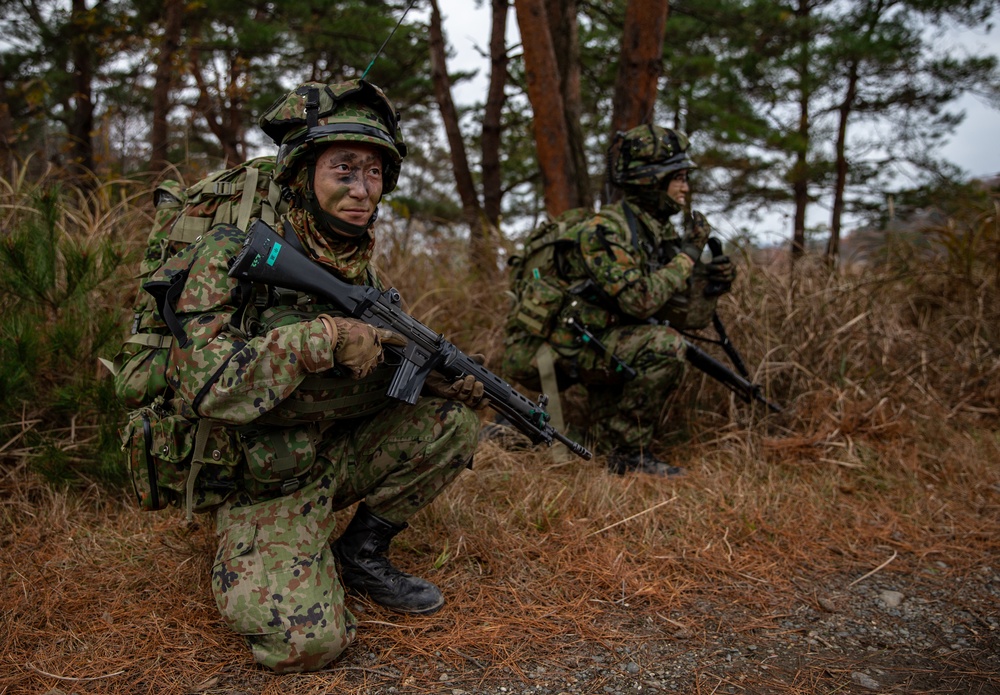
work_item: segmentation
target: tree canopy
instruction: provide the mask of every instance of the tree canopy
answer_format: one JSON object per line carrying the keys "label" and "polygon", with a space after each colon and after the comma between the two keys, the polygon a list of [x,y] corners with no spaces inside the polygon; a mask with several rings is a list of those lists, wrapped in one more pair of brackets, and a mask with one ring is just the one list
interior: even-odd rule
{"label": "tree canopy", "polygon": [[[784,211],[793,222],[788,232],[795,254],[804,250],[807,211],[820,203],[829,213],[827,254],[835,259],[845,215],[878,217],[888,196],[956,182],[962,174],[936,154],[963,117],[951,108],[963,94],[973,93],[1000,105],[996,56],[951,53],[939,40],[946,26],[989,26],[997,9],[991,0],[679,0],[675,1],[491,0],[491,32],[482,34],[480,46],[489,64],[481,101],[457,105],[450,90],[475,72],[447,62],[450,49],[437,2],[416,3],[367,75],[398,105],[411,151],[396,198],[409,214],[471,229],[478,263],[492,264],[489,249],[503,223],[608,199],[604,181],[605,153],[614,131],[651,120],[689,132],[699,166],[698,205],[747,216]],[[260,153],[271,145],[255,127],[255,118],[275,98],[299,81],[359,78],[411,3],[406,1],[304,0],[276,3],[207,0],[193,4],[172,0],[0,0],[0,93],[0,165],[59,166],[78,181],[147,174],[155,178],[172,166],[196,175]],[[517,23],[521,43],[506,45],[505,27]]]}

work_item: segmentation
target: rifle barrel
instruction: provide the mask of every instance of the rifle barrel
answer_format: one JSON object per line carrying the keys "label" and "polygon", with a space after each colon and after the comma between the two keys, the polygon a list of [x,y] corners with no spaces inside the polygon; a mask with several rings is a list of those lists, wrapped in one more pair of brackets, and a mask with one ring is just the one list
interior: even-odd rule
{"label": "rifle barrel", "polygon": [[782,412],[782,408],[763,397],[761,386],[753,383],[732,371],[724,364],[689,341],[685,340],[685,356],[692,365],[729,388],[734,394],[746,403],[750,403],[754,400],[765,405],[773,412]]}

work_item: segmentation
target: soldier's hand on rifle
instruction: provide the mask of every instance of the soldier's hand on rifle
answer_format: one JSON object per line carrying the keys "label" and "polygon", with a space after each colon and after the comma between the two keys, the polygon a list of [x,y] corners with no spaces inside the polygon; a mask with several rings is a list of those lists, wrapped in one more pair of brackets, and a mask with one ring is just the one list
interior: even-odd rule
{"label": "soldier's hand on rifle", "polygon": [[730,259],[729,261],[729,256],[721,255],[714,257],[705,269],[706,274],[710,283],[716,283],[727,286],[724,291],[728,291],[733,282],[736,278],[736,267]]}
{"label": "soldier's hand on rifle", "polygon": [[336,366],[347,370],[352,378],[359,379],[366,377],[383,361],[383,345],[406,346],[406,339],[390,330],[379,328],[355,319],[343,317],[333,317],[323,314],[318,317],[323,323],[333,347],[333,354]]}
{"label": "soldier's hand on rifle", "polygon": [[697,211],[692,211],[689,219],[686,220],[686,232],[682,241],[681,251],[697,262],[700,258],[705,245],[711,233],[711,228],[703,214]]}
{"label": "soldier's hand on rifle", "polygon": [[717,238],[708,238],[708,244],[713,256],[711,261],[706,267],[706,276],[708,281],[704,290],[704,295],[709,298],[720,296],[729,291],[736,276],[736,268],[728,256],[723,253],[723,243]]}
{"label": "soldier's hand on rifle", "polygon": [[[484,385],[471,375],[453,380],[446,378],[436,371],[431,371],[425,381],[425,390],[435,396],[451,400],[456,400],[471,408],[478,409],[484,408],[489,404],[489,400],[484,397]],[[473,354],[468,356],[480,365],[485,363],[485,356],[480,354]]]}

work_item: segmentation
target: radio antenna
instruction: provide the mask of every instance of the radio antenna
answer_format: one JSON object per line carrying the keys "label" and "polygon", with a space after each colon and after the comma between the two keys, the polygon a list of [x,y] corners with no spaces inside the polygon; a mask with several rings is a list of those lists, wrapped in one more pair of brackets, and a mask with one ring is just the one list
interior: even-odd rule
{"label": "radio antenna", "polygon": [[409,4],[404,11],[402,15],[388,36],[383,42],[363,73],[361,79],[364,80],[368,73],[380,55],[387,44],[401,24],[406,15],[416,2],[416,0],[411,0]]}

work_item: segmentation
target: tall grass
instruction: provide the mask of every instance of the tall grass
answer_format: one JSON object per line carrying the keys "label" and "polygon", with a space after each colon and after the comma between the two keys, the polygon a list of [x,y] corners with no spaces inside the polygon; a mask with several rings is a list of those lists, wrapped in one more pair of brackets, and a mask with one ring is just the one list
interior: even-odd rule
{"label": "tall grass", "polygon": [[[786,405],[786,413],[772,417],[736,402],[722,387],[692,369],[682,387],[662,404],[662,444],[754,434],[743,446],[759,445],[762,437],[807,437],[830,446],[932,420],[996,418],[1000,404],[996,347],[1000,322],[998,221],[995,201],[907,237],[889,233],[864,262],[851,262],[832,274],[818,259],[807,258],[790,270],[781,259],[763,265],[750,248],[741,249],[741,272],[733,292],[722,299],[719,309],[733,339],[770,399]],[[125,332],[133,289],[130,277],[150,222],[147,188],[137,182],[119,181],[97,185],[91,195],[63,188],[54,176],[32,181],[17,177],[0,181],[0,205],[4,230],[0,253],[0,420],[11,442],[5,451],[39,451],[56,478],[64,475],[66,466],[50,463],[64,458],[84,465],[87,455],[99,459],[96,469],[102,477],[114,446],[113,425],[120,417],[99,357],[112,357]],[[387,278],[401,290],[411,312],[468,351],[485,353],[491,366],[498,367],[503,349],[503,325],[508,306],[506,288],[472,283],[465,242],[455,235],[415,235],[408,221],[398,219],[383,226],[378,263]]]}
{"label": "tall grass", "polygon": [[[680,481],[603,474],[600,461],[555,463],[542,451],[511,453],[485,441],[472,468],[415,519],[394,545],[394,562],[442,585],[449,605],[441,615],[410,622],[352,598],[362,622],[362,640],[328,673],[277,680],[255,669],[241,641],[222,627],[211,601],[208,579],[214,544],[209,523],[185,527],[182,512],[140,513],[130,499],[88,479],[113,480],[118,451],[113,432],[122,416],[96,357],[113,355],[127,328],[134,267],[150,221],[142,184],[105,184],[88,200],[48,180],[0,182],[0,346],[0,571],[11,580],[1,584],[0,690],[44,692],[56,683],[48,673],[74,679],[97,678],[93,692],[194,691],[213,685],[248,692],[362,692],[382,661],[403,673],[392,685],[434,688],[440,665],[466,679],[463,687],[523,677],[526,664],[575,664],[580,645],[635,646],[641,636],[745,634],[755,641],[771,629],[783,635],[779,615],[821,590],[840,597],[873,568],[923,577],[957,577],[996,562],[1000,516],[1000,362],[998,358],[1000,238],[996,207],[971,208],[914,239],[887,233],[876,252],[835,272],[808,257],[793,269],[743,248],[735,290],[719,306],[728,331],[770,398],[786,407],[780,415],[738,402],[725,389],[694,370],[663,403],[658,454],[690,470]],[[414,240],[399,220],[383,227],[379,263],[414,315],[497,368],[502,352],[507,288],[473,284],[461,238],[426,235]],[[754,690],[751,677],[747,692],[805,693],[817,690],[792,684]],[[35,473],[86,483],[73,491],[47,483]],[[836,677],[814,670],[815,681],[829,684]]]}

